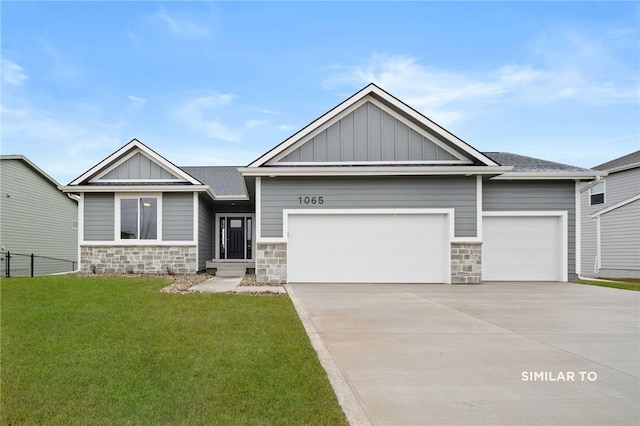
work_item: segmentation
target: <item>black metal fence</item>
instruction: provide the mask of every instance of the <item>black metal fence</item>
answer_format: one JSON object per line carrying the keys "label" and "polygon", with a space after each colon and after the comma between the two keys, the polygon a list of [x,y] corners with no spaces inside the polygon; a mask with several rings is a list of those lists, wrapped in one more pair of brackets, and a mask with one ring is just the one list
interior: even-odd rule
{"label": "black metal fence", "polygon": [[32,254],[24,254],[7,251],[3,257],[5,277],[17,277],[45,275],[75,271],[77,262],[69,260]]}

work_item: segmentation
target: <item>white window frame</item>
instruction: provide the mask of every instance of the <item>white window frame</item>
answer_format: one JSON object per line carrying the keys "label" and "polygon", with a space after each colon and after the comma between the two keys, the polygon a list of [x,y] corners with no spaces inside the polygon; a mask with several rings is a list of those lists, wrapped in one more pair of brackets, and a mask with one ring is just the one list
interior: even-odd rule
{"label": "white window frame", "polygon": [[[156,245],[162,241],[162,193],[115,193],[115,212],[114,217],[115,221],[114,234],[114,241],[119,244],[128,245]],[[155,198],[157,201],[157,232],[156,239],[121,239],[121,201],[124,199],[135,199],[139,200],[142,198]]]}
{"label": "white window frame", "polygon": [[[590,206],[597,205],[601,205],[606,204],[606,182],[605,180],[601,180],[593,185],[589,190],[589,204]],[[600,194],[600,191],[594,194],[593,192],[594,188],[595,188],[601,184],[602,184],[602,188],[603,202],[601,203],[593,203],[593,201],[592,196]]]}

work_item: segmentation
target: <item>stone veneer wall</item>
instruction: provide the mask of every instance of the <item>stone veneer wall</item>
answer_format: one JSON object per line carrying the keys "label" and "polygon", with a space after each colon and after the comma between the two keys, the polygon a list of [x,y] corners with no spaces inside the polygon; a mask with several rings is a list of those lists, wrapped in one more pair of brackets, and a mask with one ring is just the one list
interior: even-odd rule
{"label": "stone veneer wall", "polygon": [[147,273],[162,274],[166,273],[189,274],[197,272],[197,247],[193,246],[81,246],[81,272],[86,273]]}
{"label": "stone veneer wall", "polygon": [[451,243],[451,284],[480,284],[482,275],[482,243]]}
{"label": "stone veneer wall", "polygon": [[258,243],[256,249],[256,280],[259,282],[264,282],[278,284],[283,284],[287,282],[287,243]]}

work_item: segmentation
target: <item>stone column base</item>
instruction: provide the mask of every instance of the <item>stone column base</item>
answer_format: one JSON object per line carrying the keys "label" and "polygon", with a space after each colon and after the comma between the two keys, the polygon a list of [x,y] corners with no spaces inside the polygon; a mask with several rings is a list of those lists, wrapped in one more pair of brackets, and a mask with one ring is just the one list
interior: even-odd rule
{"label": "stone column base", "polygon": [[287,281],[287,243],[258,243],[256,247],[256,281],[277,284],[285,284]]}
{"label": "stone column base", "polygon": [[482,243],[451,243],[451,284],[480,284],[482,275]]}

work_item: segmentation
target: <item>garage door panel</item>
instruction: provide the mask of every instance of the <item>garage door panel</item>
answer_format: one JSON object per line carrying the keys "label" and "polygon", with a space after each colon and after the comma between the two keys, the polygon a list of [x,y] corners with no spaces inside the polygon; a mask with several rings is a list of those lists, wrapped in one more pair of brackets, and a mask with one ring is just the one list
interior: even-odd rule
{"label": "garage door panel", "polygon": [[445,282],[448,259],[448,221],[446,215],[384,214],[295,214],[289,216],[288,229],[288,282]]}
{"label": "garage door panel", "polygon": [[563,223],[560,216],[484,216],[483,221],[483,281],[549,281],[562,280],[562,249],[562,227]]}

